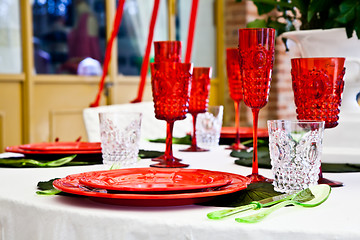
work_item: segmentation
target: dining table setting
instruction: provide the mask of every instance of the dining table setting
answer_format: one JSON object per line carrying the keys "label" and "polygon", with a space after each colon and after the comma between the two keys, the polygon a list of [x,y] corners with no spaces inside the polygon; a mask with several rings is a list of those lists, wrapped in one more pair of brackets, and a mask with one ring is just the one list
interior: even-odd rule
{"label": "dining table setting", "polygon": [[[166,138],[145,139],[141,137],[141,122],[143,117],[141,112],[112,111],[99,113],[100,142],[90,142],[79,140],[32,143],[6,147],[0,155],[0,240],[37,239],[205,239],[360,239],[359,223],[360,205],[360,165],[343,159],[337,163],[327,162],[327,155],[322,154],[324,132],[341,124],[339,116],[345,73],[344,58],[304,58],[292,59],[292,77],[297,119],[268,119],[266,127],[258,127],[259,111],[268,103],[274,59],[275,30],[270,28],[239,28],[239,47],[227,49],[227,71],[230,89],[229,94],[234,102],[235,114],[235,126],[223,126],[223,106],[209,106],[210,81],[213,68],[181,61],[181,41],[154,41],[155,62],[151,64],[151,82],[154,106],[154,118],[166,122]],[[190,116],[193,123],[188,135],[179,138],[172,136],[176,123]],[[240,126],[239,105],[241,101],[252,111],[252,127]]]}

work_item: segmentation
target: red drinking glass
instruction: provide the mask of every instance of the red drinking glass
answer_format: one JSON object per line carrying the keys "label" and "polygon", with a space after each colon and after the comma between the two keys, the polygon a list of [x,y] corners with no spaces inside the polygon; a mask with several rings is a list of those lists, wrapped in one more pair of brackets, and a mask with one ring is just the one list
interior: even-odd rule
{"label": "red drinking glass", "polygon": [[267,104],[269,95],[274,60],[275,30],[270,28],[247,28],[245,29],[239,29],[239,55],[240,69],[242,81],[243,93],[243,100],[246,105],[251,108],[253,116],[253,151],[252,174],[249,176],[252,182],[261,182],[272,181],[258,174],[258,162],[257,141],[258,119],[259,110]]}
{"label": "red drinking glass", "polygon": [[194,67],[193,72],[190,97],[188,112],[192,115],[193,119],[193,126],[192,143],[190,147],[179,151],[192,152],[200,152],[209,151],[209,150],[201,148],[197,146],[196,137],[196,121],[198,113],[203,113],[207,111],[209,98],[210,82],[212,71],[211,67]]}
{"label": "red drinking glass", "polygon": [[155,117],[160,120],[165,120],[167,123],[166,150],[164,155],[152,160],[159,161],[159,163],[151,165],[152,167],[173,168],[180,168],[190,166],[187,164],[180,163],[180,159],[174,157],[172,149],[172,138],[173,126],[175,121],[185,119],[186,115],[188,111],[190,91],[192,75],[192,70],[193,68],[191,63],[160,62],[160,63],[151,63],[151,73],[152,77],[151,81],[153,98],[155,111]]}
{"label": "red drinking glass", "polygon": [[226,59],[227,74],[229,87],[230,96],[234,102],[235,112],[235,124],[236,132],[235,143],[231,145],[228,149],[237,150],[235,151],[243,150],[248,148],[241,143],[240,138],[240,119],[239,112],[240,101],[242,100],[243,96],[242,81],[240,69],[239,57],[238,48],[227,48],[226,53],[227,58]]}
{"label": "red drinking glass", "polygon": [[[291,67],[292,83],[297,115],[298,120],[320,120],[325,121],[325,128],[332,128],[338,125],[341,101],[341,97],[344,86],[344,82],[343,78],[345,73],[344,63],[346,58],[329,57],[325,58],[299,58],[291,59]],[[319,183],[325,183],[334,186],[341,186],[342,183],[323,178],[321,168],[320,169]]]}
{"label": "red drinking glass", "polygon": [[154,61],[157,62],[181,62],[182,41],[155,41],[154,44],[154,49],[155,57]]}

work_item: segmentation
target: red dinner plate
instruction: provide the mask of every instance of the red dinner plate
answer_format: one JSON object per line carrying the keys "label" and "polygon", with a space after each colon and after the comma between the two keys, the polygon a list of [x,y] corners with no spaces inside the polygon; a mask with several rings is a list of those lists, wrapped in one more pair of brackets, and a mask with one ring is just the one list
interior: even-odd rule
{"label": "red dinner plate", "polygon": [[48,151],[52,152],[69,151],[101,151],[101,143],[99,142],[51,142],[49,143],[37,143],[21,145],[20,144],[19,148],[24,150],[39,151]]}
{"label": "red dinner plate", "polygon": [[227,174],[221,172],[217,172],[199,169],[168,169],[146,168],[130,168],[128,169],[119,169],[111,171],[106,171],[92,172],[85,174],[80,180],[81,184],[94,188],[102,188],[110,190],[123,191],[155,192],[158,191],[179,191],[199,189],[223,186],[230,183],[231,180]]}
{"label": "red dinner plate", "polygon": [[7,152],[12,152],[24,154],[25,159],[26,158],[40,160],[53,160],[61,158],[67,156],[77,154],[76,158],[72,161],[81,161],[92,162],[101,163],[102,161],[102,155],[101,150],[97,150],[79,151],[78,150],[68,151],[50,151],[26,150],[19,147],[21,146],[9,146],[5,148],[6,153]]}
{"label": "red dinner plate", "polygon": [[[240,175],[228,173],[221,173],[227,175],[230,180],[231,178],[231,183],[220,187],[203,189],[202,191],[179,193],[176,192],[172,194],[154,194],[150,193],[148,194],[128,192],[117,192],[119,193],[109,192],[104,189],[93,189],[83,185],[79,181],[86,173],[76,174],[70,175],[64,178],[58,179],[53,182],[54,187],[64,192],[78,195],[87,196],[94,201],[109,204],[123,205],[132,206],[144,206],[148,207],[155,206],[168,206],[185,205],[198,203],[208,201],[217,196],[232,193],[246,188],[250,182],[249,178]],[[111,169],[106,171],[112,171]]]}
{"label": "red dinner plate", "polygon": [[99,150],[45,150],[47,151],[39,150],[28,150],[21,148],[22,145],[18,146],[12,146],[6,147],[5,151],[9,152],[13,152],[31,155],[41,155],[60,154],[67,154],[65,155],[74,154],[94,154],[101,153],[101,149]]}
{"label": "red dinner plate", "polygon": [[[236,136],[236,128],[234,127],[223,127],[222,126],[220,138],[235,138]],[[253,136],[253,131],[251,127],[240,127],[240,138],[252,138]],[[268,137],[268,130],[264,128],[258,128],[258,137],[260,138],[264,138]]]}

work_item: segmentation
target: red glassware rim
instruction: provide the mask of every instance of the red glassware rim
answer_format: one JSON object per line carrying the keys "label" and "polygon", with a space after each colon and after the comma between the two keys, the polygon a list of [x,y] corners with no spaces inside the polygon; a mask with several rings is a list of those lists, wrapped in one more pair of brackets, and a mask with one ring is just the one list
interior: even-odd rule
{"label": "red glassware rim", "polygon": [[153,66],[157,66],[155,65],[163,66],[172,65],[187,66],[187,65],[191,68],[193,68],[193,63],[189,63],[173,62],[154,62],[150,64]]}
{"label": "red glassware rim", "polygon": [[296,58],[292,58],[291,61],[311,60],[330,60],[334,59],[339,60],[346,60],[346,58],[344,57],[300,57]]}
{"label": "red glassware rim", "polygon": [[180,43],[181,45],[182,41],[174,40],[165,40],[163,41],[154,41],[154,45],[156,43]]}
{"label": "red glassware rim", "polygon": [[275,29],[273,28],[241,28],[237,30],[242,31],[255,31],[264,30],[268,30],[275,31]]}

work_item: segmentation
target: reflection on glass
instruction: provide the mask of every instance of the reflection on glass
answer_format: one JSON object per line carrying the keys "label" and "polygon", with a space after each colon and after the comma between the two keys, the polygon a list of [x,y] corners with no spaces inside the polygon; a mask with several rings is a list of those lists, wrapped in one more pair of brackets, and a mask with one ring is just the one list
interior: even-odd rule
{"label": "reflection on glass", "polygon": [[13,74],[22,72],[22,61],[21,54],[22,50],[21,45],[20,22],[20,8],[19,1],[9,0],[0,0],[0,73]]}
{"label": "reflection on glass", "polygon": [[35,71],[39,74],[70,74],[93,75],[100,75],[102,70],[101,66],[105,49],[105,4],[104,0],[34,0],[33,6],[34,52]]}
{"label": "reflection on glass", "polygon": [[[126,0],[125,2],[123,16],[118,35],[118,69],[119,73],[125,75],[140,75],[141,66],[146,47],[148,36],[150,23],[154,2],[154,0]],[[160,1],[160,4],[154,31],[153,41],[161,41],[168,40],[167,6],[167,1]],[[152,52],[150,57],[150,61],[153,61],[154,52],[152,47]]]}

